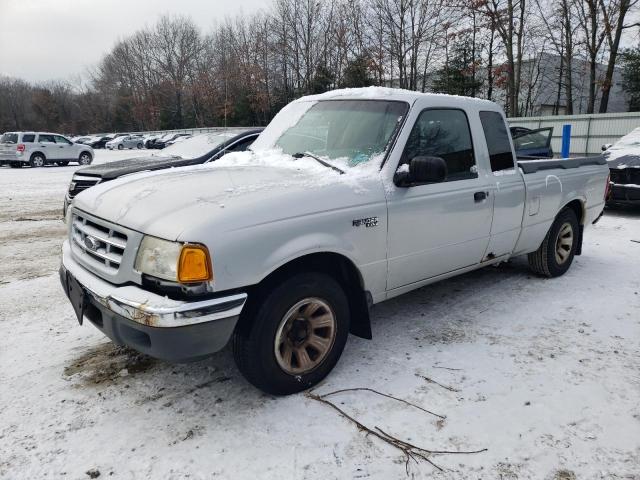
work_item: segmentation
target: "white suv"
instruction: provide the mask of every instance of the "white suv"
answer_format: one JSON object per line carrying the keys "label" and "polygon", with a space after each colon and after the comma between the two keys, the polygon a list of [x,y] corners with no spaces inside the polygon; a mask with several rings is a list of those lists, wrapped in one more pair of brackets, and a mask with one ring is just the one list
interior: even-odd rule
{"label": "white suv", "polygon": [[72,162],[76,162],[81,165],[90,165],[94,155],[92,148],[86,145],[75,143],[63,136],[58,134],[42,132],[8,132],[0,136],[0,165],[8,164],[13,168],[19,168],[27,164],[33,167],[41,167],[47,164],[56,164],[60,166],[65,166]]}

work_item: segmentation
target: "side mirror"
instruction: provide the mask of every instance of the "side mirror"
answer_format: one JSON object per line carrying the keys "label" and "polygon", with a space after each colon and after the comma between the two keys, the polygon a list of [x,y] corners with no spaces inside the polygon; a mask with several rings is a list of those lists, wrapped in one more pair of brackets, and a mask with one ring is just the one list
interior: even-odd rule
{"label": "side mirror", "polygon": [[602,151],[605,151],[609,149],[612,145],[613,144],[603,144],[601,148]]}
{"label": "side mirror", "polygon": [[444,181],[447,175],[447,166],[445,161],[441,157],[429,156],[419,156],[412,158],[409,164],[405,164],[400,167],[394,175],[394,184],[399,187],[408,187],[416,184],[435,183]]}

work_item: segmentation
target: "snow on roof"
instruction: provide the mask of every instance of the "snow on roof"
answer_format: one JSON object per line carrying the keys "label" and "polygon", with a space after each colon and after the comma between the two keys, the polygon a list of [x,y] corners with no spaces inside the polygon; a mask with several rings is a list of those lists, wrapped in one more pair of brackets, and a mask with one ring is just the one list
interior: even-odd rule
{"label": "snow on roof", "polygon": [[[633,130],[619,140],[611,147],[606,151],[605,155],[608,161],[612,161],[624,156],[628,156],[640,158],[640,127]],[[618,165],[618,168],[624,168],[626,165]]]}

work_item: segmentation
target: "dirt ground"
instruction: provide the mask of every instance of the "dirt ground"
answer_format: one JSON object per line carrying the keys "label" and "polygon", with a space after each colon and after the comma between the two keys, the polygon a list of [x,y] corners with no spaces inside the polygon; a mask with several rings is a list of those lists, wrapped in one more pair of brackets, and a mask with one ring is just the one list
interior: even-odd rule
{"label": "dirt ground", "polygon": [[[340,389],[367,388],[405,400],[413,406],[363,389],[339,393],[326,398],[360,423],[431,451],[484,451],[472,454],[430,454],[426,460],[407,460],[403,452],[365,433],[331,407],[304,394],[278,398],[261,393],[246,382],[235,367],[229,348],[202,362],[178,365],[165,363],[114,345],[87,322],[80,328],[58,282],[57,271],[65,227],[61,219],[62,200],[75,166],[17,170],[0,167],[0,378],[0,479],[54,478],[85,479],[100,472],[100,478],[233,479],[433,478],[490,479],[640,479],[640,242],[640,210],[609,210],[598,224],[587,229],[583,253],[564,277],[550,280],[532,276],[521,258],[423,288],[377,306],[372,310],[374,339],[369,341],[351,337],[336,369],[314,393],[323,394]],[[131,153],[99,151],[96,162],[111,161]]]}

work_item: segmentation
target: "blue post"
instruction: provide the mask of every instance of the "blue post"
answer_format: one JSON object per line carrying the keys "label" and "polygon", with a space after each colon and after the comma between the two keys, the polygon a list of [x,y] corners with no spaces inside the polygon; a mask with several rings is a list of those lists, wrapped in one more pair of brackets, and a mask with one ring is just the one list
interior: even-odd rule
{"label": "blue post", "polygon": [[571,126],[571,124],[564,124],[562,131],[562,145],[561,152],[562,158],[568,158],[570,153]]}

